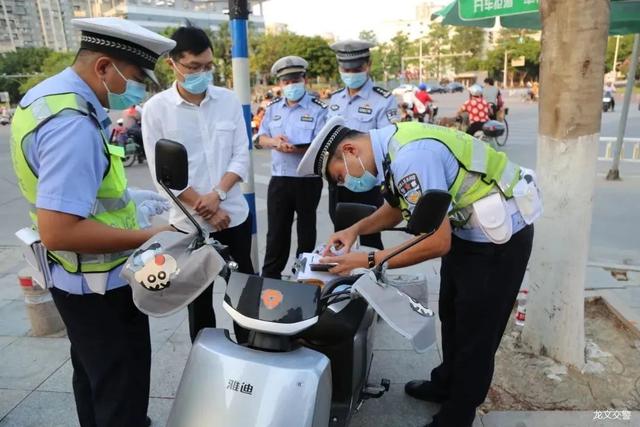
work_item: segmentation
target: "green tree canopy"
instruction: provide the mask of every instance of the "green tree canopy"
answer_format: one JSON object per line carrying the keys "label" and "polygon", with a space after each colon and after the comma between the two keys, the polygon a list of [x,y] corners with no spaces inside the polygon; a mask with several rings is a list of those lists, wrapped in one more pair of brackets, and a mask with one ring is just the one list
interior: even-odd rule
{"label": "green tree canopy", "polygon": [[377,36],[373,30],[361,30],[359,34],[358,38],[363,41],[367,41],[375,45],[379,44],[378,43],[377,40]]}
{"label": "green tree canopy", "polygon": [[[619,45],[617,61],[618,63],[618,67],[620,70],[620,65],[628,58],[631,56],[632,49],[633,45],[633,34],[628,34],[630,35],[621,36]],[[605,72],[610,72],[613,68],[613,62],[615,54],[616,40],[616,36],[610,36],[608,40],[606,55],[605,66]]]}
{"label": "green tree canopy", "polygon": [[[487,57],[486,64],[489,74],[497,77],[503,75],[504,59],[505,48],[507,51],[509,73],[514,81],[519,79],[521,83],[530,79],[537,79],[539,74],[540,54],[540,42],[532,38],[525,35],[523,36],[503,38],[495,49],[491,50],[487,53]],[[521,56],[525,57],[525,66],[521,67],[510,67],[511,59]]]}
{"label": "green tree canopy", "polygon": [[[41,72],[44,62],[52,51],[46,48],[20,48],[15,51],[0,54],[0,75],[32,74]],[[4,78],[0,77],[0,91],[8,91],[11,99],[13,103],[17,103],[25,91],[21,90],[21,85],[27,78]]]}
{"label": "green tree canopy", "polygon": [[408,35],[400,30],[390,41],[387,52],[386,59],[390,69],[393,72],[397,72],[399,78],[405,70],[402,69],[402,58],[406,56],[411,46]]}
{"label": "green tree canopy", "polygon": [[20,88],[21,93],[26,93],[31,88],[47,78],[52,76],[62,71],[67,67],[72,65],[76,54],[72,52],[59,52],[51,51],[43,62],[39,75],[34,76],[23,82]]}
{"label": "green tree canopy", "polygon": [[299,35],[289,32],[284,32],[277,34],[267,34],[255,37],[255,45],[251,46],[250,64],[252,72],[260,75],[267,79],[271,79],[270,72],[273,63],[279,58],[290,55],[295,55],[304,58],[309,64],[307,77],[323,77],[329,79],[337,78],[337,63],[334,52],[330,48],[327,42],[319,36],[311,37]]}
{"label": "green tree canopy", "polygon": [[452,53],[470,53],[471,56],[452,57],[451,62],[457,73],[472,70],[477,70],[481,60],[483,49],[485,34],[483,29],[476,27],[462,27],[456,27],[455,33],[451,39],[451,49]]}

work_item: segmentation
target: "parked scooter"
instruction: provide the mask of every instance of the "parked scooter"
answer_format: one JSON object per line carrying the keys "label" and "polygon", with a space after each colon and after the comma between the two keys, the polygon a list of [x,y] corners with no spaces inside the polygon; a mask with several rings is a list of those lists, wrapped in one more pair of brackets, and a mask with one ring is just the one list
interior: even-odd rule
{"label": "parked scooter", "polygon": [[[385,283],[385,267],[388,260],[433,234],[446,216],[451,198],[446,191],[427,191],[417,203],[411,220],[403,230],[418,236],[395,251],[373,268],[356,275],[336,279],[322,286],[271,279],[233,272],[225,276],[228,282],[222,306],[235,322],[250,331],[247,345],[239,345],[231,339],[227,330],[209,328],[201,331],[194,342],[169,418],[168,427],[255,427],[288,426],[305,427],[348,426],[354,414],[365,399],[381,397],[389,387],[389,380],[383,380],[380,385],[371,385],[368,380],[372,359],[372,342],[376,312],[395,329],[411,340],[417,350],[424,351],[435,341],[434,313],[412,298]],[[159,182],[178,206],[187,212],[170,190],[181,190],[174,183],[186,183],[188,174],[186,149],[177,142],[162,140],[156,144],[156,169]]]}
{"label": "parked scooter", "polygon": [[603,112],[608,112],[609,110],[613,111],[613,101],[611,92],[604,91],[606,92],[603,93],[602,106]]}

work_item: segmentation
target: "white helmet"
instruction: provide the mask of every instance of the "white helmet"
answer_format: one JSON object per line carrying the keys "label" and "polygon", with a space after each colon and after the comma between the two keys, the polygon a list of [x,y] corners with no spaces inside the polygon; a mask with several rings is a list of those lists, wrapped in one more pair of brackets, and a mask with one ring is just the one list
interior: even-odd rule
{"label": "white helmet", "polygon": [[118,126],[119,125],[123,125],[124,121],[123,118],[119,118],[117,121]]}
{"label": "white helmet", "polygon": [[468,88],[470,95],[475,96],[480,96],[483,94],[483,90],[481,86],[479,84],[475,84],[473,85]]}

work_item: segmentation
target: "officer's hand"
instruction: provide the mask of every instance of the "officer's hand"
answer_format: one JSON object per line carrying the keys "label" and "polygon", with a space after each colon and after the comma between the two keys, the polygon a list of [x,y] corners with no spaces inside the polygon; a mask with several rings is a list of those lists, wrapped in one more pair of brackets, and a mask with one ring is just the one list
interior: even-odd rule
{"label": "officer's hand", "polygon": [[215,191],[201,196],[194,205],[195,210],[203,219],[208,220],[217,212],[220,204],[219,195]]}
{"label": "officer's hand", "polygon": [[230,218],[227,212],[223,209],[218,209],[216,213],[209,219],[207,220],[209,224],[213,227],[215,231],[220,231],[225,229],[229,227],[230,222]]}
{"label": "officer's hand", "polygon": [[320,259],[320,263],[335,263],[339,265],[329,270],[330,273],[342,275],[350,275],[352,270],[359,268],[368,268],[368,254],[363,252],[354,252],[339,256],[333,256],[325,257]]}
{"label": "officer's hand", "polygon": [[358,237],[358,232],[353,226],[346,229],[337,232],[331,235],[327,243],[324,251],[322,255],[325,256],[332,255],[332,248],[339,249],[344,248],[345,253],[349,253],[353,245]]}
{"label": "officer's hand", "polygon": [[283,144],[287,144],[288,142],[288,138],[284,135],[281,134],[276,136],[273,139],[273,148],[277,150],[278,151],[284,152],[283,149]]}
{"label": "officer's hand", "polygon": [[295,150],[295,146],[293,144],[285,143],[281,143],[278,151],[280,151],[284,153],[291,153]]}

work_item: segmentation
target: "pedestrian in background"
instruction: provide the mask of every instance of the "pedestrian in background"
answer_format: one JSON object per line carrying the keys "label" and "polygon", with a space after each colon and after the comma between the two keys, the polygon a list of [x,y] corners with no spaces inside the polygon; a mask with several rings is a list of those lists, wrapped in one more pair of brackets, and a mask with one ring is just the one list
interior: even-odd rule
{"label": "pedestrian in background", "polygon": [[297,217],[297,234],[298,238],[296,256],[304,252],[312,252],[316,243],[316,212],[321,197],[322,181],[320,177],[300,177],[296,170],[301,159],[312,140],[324,124],[327,112],[327,105],[310,95],[306,89],[306,72],[308,65],[307,61],[297,56],[288,56],[275,61],[270,72],[277,78],[284,97],[274,99],[267,108],[258,135],[260,147],[272,149],[271,178],[268,185],[267,205],[268,225],[266,251],[262,273],[264,277],[280,279],[289,257],[291,241],[291,229],[295,213]]}

